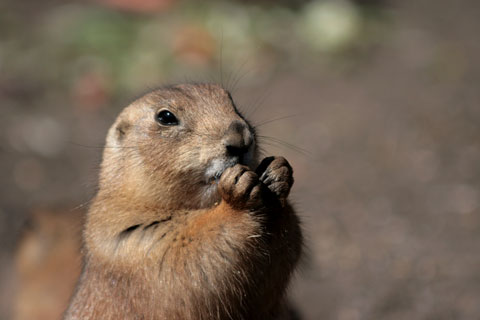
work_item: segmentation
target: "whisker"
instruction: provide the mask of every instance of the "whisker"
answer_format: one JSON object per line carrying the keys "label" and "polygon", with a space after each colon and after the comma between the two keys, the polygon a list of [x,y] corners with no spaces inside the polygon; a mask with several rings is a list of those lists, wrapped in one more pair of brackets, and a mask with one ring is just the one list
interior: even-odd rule
{"label": "whisker", "polygon": [[220,61],[219,65],[220,77],[220,82],[222,87],[226,87],[224,86],[223,75],[223,47],[224,35],[224,31],[222,27],[221,32],[220,49]]}
{"label": "whisker", "polygon": [[266,140],[262,142],[266,144],[277,147],[281,146],[286,147],[290,149],[300,153],[304,155],[304,156],[313,157],[313,155],[310,151],[287,142],[277,138],[266,136],[261,135],[257,135],[258,138]]}
{"label": "whisker", "polygon": [[238,83],[251,72],[251,71],[245,68],[244,67],[249,60],[249,57],[248,57],[244,59],[244,60],[235,71],[232,71],[231,76],[227,85],[230,92],[234,92],[237,88]]}
{"label": "whisker", "polygon": [[257,97],[252,104],[248,104],[250,105],[245,109],[246,116],[249,118],[253,118],[253,116],[260,108],[271,94],[271,89],[268,89],[263,92],[263,94]]}
{"label": "whisker", "polygon": [[84,202],[79,205],[75,206],[75,207],[70,209],[69,211],[72,212],[82,208],[90,204],[93,200],[93,199],[94,198],[90,199]]}
{"label": "whisker", "polygon": [[301,116],[298,114],[290,114],[292,115],[288,115],[272,119],[261,122],[255,125],[254,124],[254,128],[258,128],[264,125],[277,121],[291,118]]}
{"label": "whisker", "polygon": [[305,149],[289,143],[285,141],[281,140],[275,140],[272,138],[268,138],[271,139],[271,142],[276,143],[280,146],[284,146],[291,149],[299,152],[307,156],[312,156],[312,153],[309,151]]}

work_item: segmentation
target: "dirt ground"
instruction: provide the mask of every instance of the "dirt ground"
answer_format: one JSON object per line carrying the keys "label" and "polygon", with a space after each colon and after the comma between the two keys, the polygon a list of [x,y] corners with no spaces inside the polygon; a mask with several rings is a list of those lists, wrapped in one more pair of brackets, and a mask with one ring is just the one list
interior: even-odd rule
{"label": "dirt ground", "polygon": [[[282,71],[267,81],[241,84],[232,94],[249,119],[259,125],[260,134],[281,140],[264,139],[265,153],[285,156],[293,165],[296,180],[292,196],[302,219],[307,241],[307,255],[292,285],[291,296],[304,319],[332,319],[345,320],[380,319],[480,319],[480,40],[480,2],[472,0],[391,1],[387,8],[390,19],[388,35],[348,72],[340,71],[334,67]],[[1,319],[11,315],[12,291],[18,284],[12,276],[14,269],[12,261],[20,231],[27,216],[34,208],[75,208],[89,199],[94,192],[96,175],[103,139],[121,104],[98,113],[76,113],[64,105],[34,106],[35,96],[13,96],[4,90],[0,97],[0,159],[2,187],[0,197],[1,261]],[[11,147],[12,136],[7,129],[16,124],[21,127],[37,122],[45,121],[48,128],[68,137],[64,149],[53,157],[39,156],[43,170],[34,170],[37,165],[33,155]],[[32,176],[24,177],[23,172],[36,172],[49,182],[30,192]],[[53,115],[61,124],[61,129],[49,125],[44,115]],[[251,107],[256,98],[264,96],[264,102],[254,111]]]}

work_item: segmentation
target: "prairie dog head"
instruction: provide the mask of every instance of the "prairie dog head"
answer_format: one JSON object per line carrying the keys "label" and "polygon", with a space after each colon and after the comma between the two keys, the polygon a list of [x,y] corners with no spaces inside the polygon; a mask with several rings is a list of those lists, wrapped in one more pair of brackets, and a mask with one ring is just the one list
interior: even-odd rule
{"label": "prairie dog head", "polygon": [[120,195],[127,201],[142,202],[146,207],[155,206],[167,208],[187,208],[191,209],[209,207],[219,200],[216,183],[225,169],[239,163],[255,168],[257,161],[257,149],[253,129],[239,113],[236,109],[229,93],[218,85],[204,84],[189,84],[169,87],[156,90],[145,95],[124,109],[108,132],[101,170],[99,196],[107,197],[113,193],[117,199]]}

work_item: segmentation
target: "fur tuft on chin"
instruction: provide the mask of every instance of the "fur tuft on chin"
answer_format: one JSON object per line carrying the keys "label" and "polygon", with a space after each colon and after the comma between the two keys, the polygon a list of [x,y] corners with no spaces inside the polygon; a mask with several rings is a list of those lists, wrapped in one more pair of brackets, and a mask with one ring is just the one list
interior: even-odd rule
{"label": "fur tuft on chin", "polygon": [[218,181],[223,173],[227,168],[232,167],[240,162],[237,158],[231,158],[227,159],[217,158],[218,159],[213,159],[210,163],[205,172],[205,176],[207,184],[210,184],[215,181]]}

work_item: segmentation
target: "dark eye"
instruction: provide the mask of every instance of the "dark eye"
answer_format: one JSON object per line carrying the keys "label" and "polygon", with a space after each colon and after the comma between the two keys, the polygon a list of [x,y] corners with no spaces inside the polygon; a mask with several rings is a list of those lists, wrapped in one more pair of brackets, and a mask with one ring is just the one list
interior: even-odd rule
{"label": "dark eye", "polygon": [[168,110],[162,110],[158,112],[156,116],[156,121],[163,125],[174,126],[174,125],[178,125],[178,120],[173,113]]}

